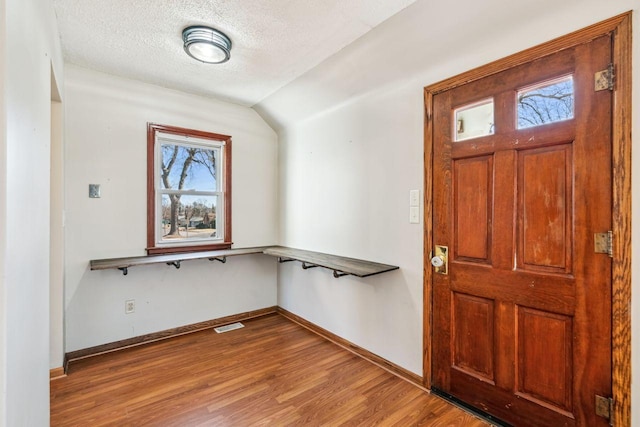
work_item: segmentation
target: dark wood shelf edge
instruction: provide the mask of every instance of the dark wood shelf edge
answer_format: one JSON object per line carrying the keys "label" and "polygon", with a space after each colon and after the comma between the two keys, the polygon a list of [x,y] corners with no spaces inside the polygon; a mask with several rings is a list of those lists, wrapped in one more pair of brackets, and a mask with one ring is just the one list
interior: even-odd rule
{"label": "dark wood shelf edge", "polygon": [[399,266],[385,264],[358,259],[317,252],[278,246],[274,246],[265,249],[264,253],[271,256],[278,257],[281,262],[292,260],[303,262],[303,269],[315,267],[321,267],[334,271],[334,277],[338,278],[344,275],[351,275],[363,278],[399,269]]}
{"label": "dark wood shelf edge", "polygon": [[128,274],[128,268],[136,266],[165,263],[179,268],[182,261],[202,259],[216,260],[225,263],[228,256],[233,256],[253,254],[262,254],[277,257],[280,262],[289,261],[298,261],[303,263],[303,270],[315,267],[320,267],[332,270],[335,278],[346,275],[350,275],[363,278],[399,269],[399,266],[378,263],[364,260],[340,256],[279,246],[265,246],[259,247],[230,249],[213,251],[156,255],[149,255],[129,257],[90,260],[90,270],[118,269],[122,271],[124,275]]}
{"label": "dark wood shelf edge", "polygon": [[229,256],[234,256],[252,254],[261,254],[269,246],[261,247],[230,249],[213,251],[156,255],[147,255],[130,257],[90,260],[90,270],[120,269],[143,265],[163,263],[173,263],[191,260],[223,258]]}

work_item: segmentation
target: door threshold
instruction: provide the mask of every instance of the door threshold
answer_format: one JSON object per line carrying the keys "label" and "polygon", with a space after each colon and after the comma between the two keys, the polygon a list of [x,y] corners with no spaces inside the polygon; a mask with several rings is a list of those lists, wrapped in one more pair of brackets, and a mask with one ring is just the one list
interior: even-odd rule
{"label": "door threshold", "polygon": [[431,387],[431,393],[464,410],[471,413],[481,419],[489,423],[493,426],[500,427],[513,427],[512,425],[490,414],[467,403],[450,394],[443,391],[435,387]]}

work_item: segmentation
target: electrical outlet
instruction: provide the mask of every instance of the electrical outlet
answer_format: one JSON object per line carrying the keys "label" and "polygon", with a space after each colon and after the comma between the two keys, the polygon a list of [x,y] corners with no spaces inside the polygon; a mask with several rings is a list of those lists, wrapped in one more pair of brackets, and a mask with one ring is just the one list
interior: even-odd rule
{"label": "electrical outlet", "polygon": [[135,312],[135,300],[129,300],[125,301],[125,314],[130,314]]}

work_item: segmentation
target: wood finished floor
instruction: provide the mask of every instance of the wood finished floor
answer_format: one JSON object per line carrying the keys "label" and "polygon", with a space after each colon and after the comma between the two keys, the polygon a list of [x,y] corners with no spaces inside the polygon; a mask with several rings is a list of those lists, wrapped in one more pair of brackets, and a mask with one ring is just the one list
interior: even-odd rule
{"label": "wood finished floor", "polygon": [[208,330],[72,363],[67,377],[51,381],[51,426],[288,426],[292,425],[327,426],[486,426],[484,422],[320,337],[279,315],[272,315],[244,322],[245,328],[221,334]]}

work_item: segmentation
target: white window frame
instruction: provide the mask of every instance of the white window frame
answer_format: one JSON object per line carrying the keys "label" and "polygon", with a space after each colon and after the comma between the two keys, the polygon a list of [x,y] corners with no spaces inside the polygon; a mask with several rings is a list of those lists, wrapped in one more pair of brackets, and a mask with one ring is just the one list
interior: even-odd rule
{"label": "white window frame", "polygon": [[[156,211],[155,220],[155,243],[157,247],[191,246],[212,243],[219,243],[224,241],[224,206],[225,202],[224,187],[224,153],[225,145],[224,141],[217,141],[162,132],[156,132],[155,141],[155,174],[154,178],[155,186]],[[174,145],[192,148],[204,148],[218,151],[215,175],[216,191],[200,191],[194,190],[164,189],[162,185],[161,171],[162,159],[162,145]],[[180,238],[169,241],[163,238],[162,209],[162,196],[172,194],[200,196],[217,196],[216,207],[216,237],[194,238]]]}

